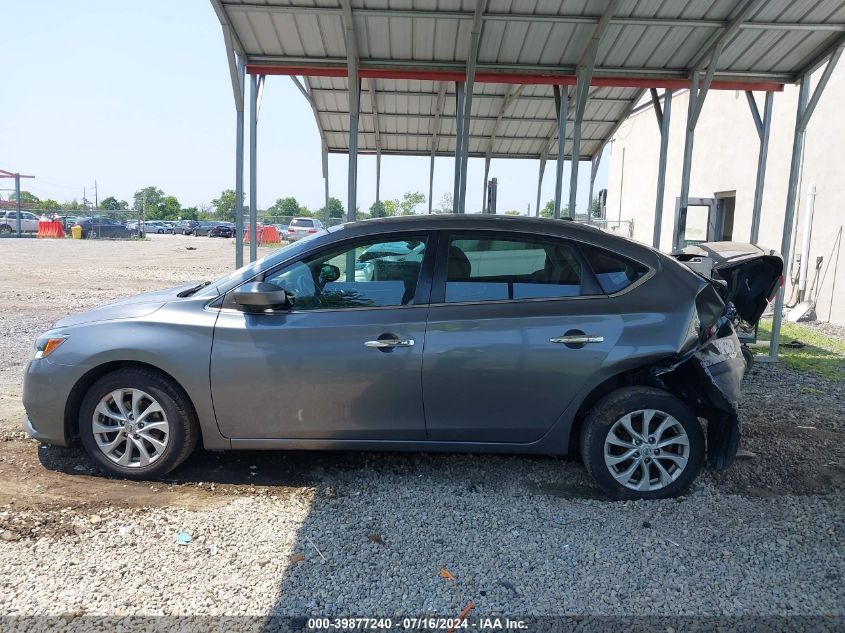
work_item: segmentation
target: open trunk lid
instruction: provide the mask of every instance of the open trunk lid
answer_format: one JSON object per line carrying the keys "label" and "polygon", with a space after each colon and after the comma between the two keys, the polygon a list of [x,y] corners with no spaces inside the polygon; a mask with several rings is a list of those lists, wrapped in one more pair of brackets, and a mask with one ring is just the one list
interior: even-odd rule
{"label": "open trunk lid", "polygon": [[756,324],[765,310],[768,302],[773,299],[776,291],[782,283],[783,261],[778,252],[748,243],[732,242],[707,242],[686,247],[673,253],[672,256],[707,278],[721,283],[714,284],[725,302],[732,302],[741,319],[751,325]]}

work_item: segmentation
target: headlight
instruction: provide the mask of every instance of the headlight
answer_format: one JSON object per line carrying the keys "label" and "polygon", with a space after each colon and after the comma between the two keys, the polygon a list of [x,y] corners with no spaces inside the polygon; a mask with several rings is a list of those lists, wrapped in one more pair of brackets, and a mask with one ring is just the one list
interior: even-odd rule
{"label": "headlight", "polygon": [[67,335],[48,332],[37,339],[35,345],[35,359],[45,358],[57,349],[68,337]]}

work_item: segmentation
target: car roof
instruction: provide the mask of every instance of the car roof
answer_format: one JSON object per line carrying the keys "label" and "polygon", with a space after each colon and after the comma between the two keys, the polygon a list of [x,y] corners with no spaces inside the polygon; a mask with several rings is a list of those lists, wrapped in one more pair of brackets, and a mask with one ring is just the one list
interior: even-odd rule
{"label": "car roof", "polygon": [[543,234],[552,234],[571,237],[582,236],[587,238],[599,235],[624,239],[619,236],[606,233],[593,226],[572,221],[567,218],[562,220],[521,216],[474,214],[421,214],[374,218],[346,223],[329,228],[330,232],[359,229],[399,231],[408,230],[499,230]]}
{"label": "car roof", "polygon": [[566,219],[541,218],[522,216],[476,214],[453,214],[420,214],[367,219],[334,226],[327,229],[326,234],[339,237],[338,232],[347,233],[351,236],[382,232],[425,230],[465,230],[469,231],[484,230],[506,231],[555,236],[583,241],[614,250],[626,255],[651,261],[655,252],[650,246],[616,234],[601,230],[595,226]]}

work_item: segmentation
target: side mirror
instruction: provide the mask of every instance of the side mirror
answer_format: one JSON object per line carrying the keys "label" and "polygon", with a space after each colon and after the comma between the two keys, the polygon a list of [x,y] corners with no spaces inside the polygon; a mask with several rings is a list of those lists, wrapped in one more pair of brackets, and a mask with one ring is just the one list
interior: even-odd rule
{"label": "side mirror", "polygon": [[340,277],[340,269],[336,266],[326,263],[321,266],[319,273],[319,279],[323,284],[337,281]]}
{"label": "side mirror", "polygon": [[233,295],[233,300],[239,306],[248,311],[263,311],[269,309],[286,309],[290,307],[290,302],[286,291],[273,284],[262,282],[253,282],[242,285]]}

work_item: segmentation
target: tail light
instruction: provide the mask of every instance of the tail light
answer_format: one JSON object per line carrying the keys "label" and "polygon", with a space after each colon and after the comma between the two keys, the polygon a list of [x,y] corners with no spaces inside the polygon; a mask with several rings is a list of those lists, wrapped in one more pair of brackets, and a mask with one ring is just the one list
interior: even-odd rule
{"label": "tail light", "polygon": [[718,330],[720,326],[720,320],[725,312],[726,306],[713,285],[709,284],[699,292],[695,299],[696,310],[699,318],[702,340],[710,339]]}
{"label": "tail light", "polygon": [[315,229],[311,229],[307,231],[310,234],[317,233],[317,230]]}
{"label": "tail light", "polygon": [[295,233],[295,229],[291,228],[289,228],[287,232],[290,233]]}
{"label": "tail light", "polygon": [[774,301],[777,294],[781,287],[785,286],[785,278],[782,274],[779,278],[778,282],[774,285],[772,290],[768,298],[768,302],[770,303]]}

